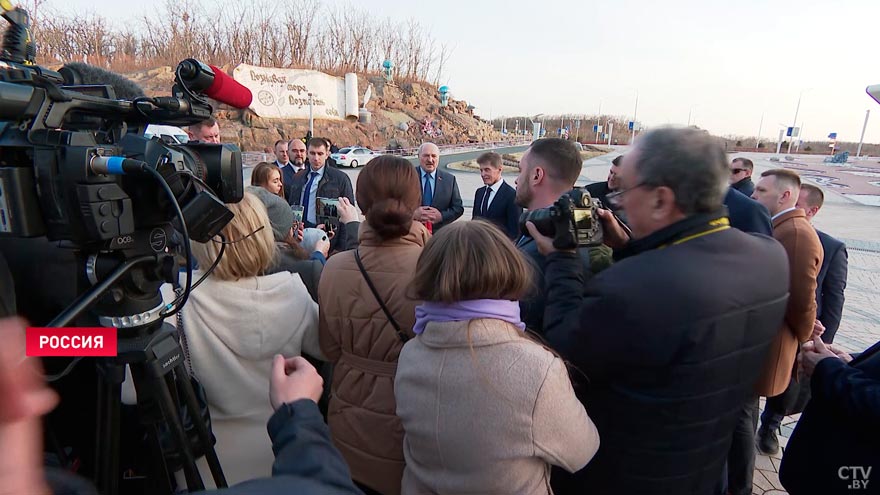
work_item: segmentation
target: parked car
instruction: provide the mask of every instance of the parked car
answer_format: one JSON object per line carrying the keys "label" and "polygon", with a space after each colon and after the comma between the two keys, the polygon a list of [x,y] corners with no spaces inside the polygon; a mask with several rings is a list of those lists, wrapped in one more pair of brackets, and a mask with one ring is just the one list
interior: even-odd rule
{"label": "parked car", "polygon": [[149,124],[146,129],[144,136],[148,138],[158,137],[168,144],[183,144],[189,141],[188,136],[184,130],[178,127],[165,125],[161,125]]}
{"label": "parked car", "polygon": [[364,147],[347,147],[340,149],[337,153],[333,153],[329,156],[336,162],[337,166],[356,167],[360,165],[364,165],[374,158],[381,155],[381,154]]}

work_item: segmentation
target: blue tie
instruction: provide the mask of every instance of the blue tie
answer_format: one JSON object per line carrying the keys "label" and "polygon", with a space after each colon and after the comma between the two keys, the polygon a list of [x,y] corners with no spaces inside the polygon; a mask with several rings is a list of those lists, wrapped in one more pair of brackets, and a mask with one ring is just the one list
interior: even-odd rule
{"label": "blue tie", "polygon": [[310,222],[308,219],[309,217],[309,206],[310,192],[313,182],[315,178],[319,173],[312,171],[308,180],[303,190],[302,201],[301,201],[303,208],[303,216],[305,221]]}
{"label": "blue tie", "polygon": [[431,178],[431,174],[425,174],[424,178],[425,182],[423,192],[423,197],[422,206],[432,206],[433,196],[432,189],[430,183]]}

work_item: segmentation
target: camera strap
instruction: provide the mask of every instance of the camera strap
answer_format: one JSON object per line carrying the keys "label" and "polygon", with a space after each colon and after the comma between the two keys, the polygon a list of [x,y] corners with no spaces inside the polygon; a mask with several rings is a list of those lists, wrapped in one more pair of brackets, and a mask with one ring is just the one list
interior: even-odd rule
{"label": "camera strap", "polygon": [[374,296],[377,301],[402,342],[406,343],[410,339],[401,329],[382,299],[367,272],[361,260],[358,249],[356,249],[354,253],[355,260],[361,273]]}

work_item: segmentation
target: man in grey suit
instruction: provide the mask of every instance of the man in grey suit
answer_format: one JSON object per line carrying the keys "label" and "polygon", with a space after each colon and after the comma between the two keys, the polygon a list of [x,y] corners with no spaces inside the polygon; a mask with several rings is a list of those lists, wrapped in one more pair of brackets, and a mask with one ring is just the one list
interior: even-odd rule
{"label": "man in grey suit", "polygon": [[420,184],[422,191],[422,206],[414,213],[414,220],[430,224],[434,232],[454,221],[463,214],[464,210],[458,186],[454,175],[437,169],[439,161],[439,149],[434,143],[423,143],[419,149],[419,157],[420,165],[418,169]]}

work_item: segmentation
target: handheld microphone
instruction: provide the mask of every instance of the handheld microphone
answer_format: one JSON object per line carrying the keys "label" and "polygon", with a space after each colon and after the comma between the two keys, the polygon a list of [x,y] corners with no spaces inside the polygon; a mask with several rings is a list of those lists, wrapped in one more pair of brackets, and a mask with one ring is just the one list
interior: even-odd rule
{"label": "handheld microphone", "polygon": [[125,77],[108,70],[102,68],[79,62],[73,62],[64,65],[59,71],[63,78],[66,85],[110,85],[114,90],[116,98],[128,100],[145,96],[143,89],[138,85]]}
{"label": "handheld microphone", "polygon": [[190,90],[202,92],[207,96],[221,102],[240,109],[248,108],[252,101],[252,94],[250,90],[233,79],[220,69],[214,66],[207,65],[195,59],[186,59],[178,65],[178,73],[182,81]]}

